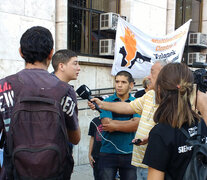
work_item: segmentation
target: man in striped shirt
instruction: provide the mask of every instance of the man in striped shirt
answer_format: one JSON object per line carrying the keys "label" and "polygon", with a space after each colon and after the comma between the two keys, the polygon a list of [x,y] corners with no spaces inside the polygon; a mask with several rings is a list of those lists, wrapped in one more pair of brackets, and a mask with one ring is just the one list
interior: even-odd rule
{"label": "man in striped shirt", "polygon": [[[157,106],[155,102],[155,94],[154,90],[150,90],[143,96],[129,103],[121,102],[112,103],[106,102],[102,102],[97,99],[92,99],[92,101],[95,101],[101,109],[103,109],[114,112],[122,114],[133,114],[137,113],[142,115],[141,116],[138,128],[135,137],[136,139],[140,139],[143,141],[137,147],[136,145],[133,147],[132,164],[133,165],[137,167],[137,179],[140,180],[144,179],[143,180],[147,179],[148,167],[142,163],[147,145],[147,138],[150,131],[155,124],[153,120],[153,115],[157,108]],[[163,66],[166,65],[166,61],[156,61],[152,67],[151,70],[151,74],[150,72],[149,78],[152,84],[153,89],[158,75]],[[94,109],[93,104],[89,102],[88,101],[88,105],[93,109]]]}

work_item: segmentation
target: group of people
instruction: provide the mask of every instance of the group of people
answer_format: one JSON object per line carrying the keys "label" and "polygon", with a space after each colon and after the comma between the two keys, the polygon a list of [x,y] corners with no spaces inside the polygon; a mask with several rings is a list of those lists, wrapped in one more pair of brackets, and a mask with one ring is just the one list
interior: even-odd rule
{"label": "group of people", "polygon": [[[207,136],[207,127],[206,94],[199,91],[196,92],[196,96],[193,96],[194,88],[194,78],[192,72],[185,64],[179,63],[170,63],[168,64],[164,61],[156,61],[152,67],[150,75],[148,77],[151,83],[152,90],[147,91],[143,96],[130,102],[131,103],[118,100],[122,102],[112,102],[109,100],[101,101],[96,98],[90,100],[97,103],[100,109],[104,109],[103,113],[106,111],[116,115],[121,114],[127,116],[131,114],[138,114],[142,116],[138,121],[135,138],[131,141],[135,143],[138,138],[142,141],[133,147],[131,164],[136,168],[137,173],[129,179],[135,179],[140,180],[144,179],[155,180],[164,180],[166,176],[177,180],[182,179],[188,164],[192,156],[192,148],[186,148],[186,136],[181,132],[180,127],[184,128],[192,136],[197,134],[198,122],[201,121],[201,128],[202,135]],[[126,166],[124,168],[120,166],[116,166],[112,163],[104,167],[101,163],[99,169],[100,176],[99,179],[103,179],[102,177],[113,180],[115,174],[114,169],[125,172],[125,173],[131,169]],[[120,133],[122,125],[124,124],[126,132],[131,130],[129,126],[134,122],[126,119],[125,121],[117,122],[117,120],[108,120],[105,130],[106,132]],[[196,107],[201,114],[202,118],[196,113],[192,107]],[[119,156],[127,152],[117,151],[114,156]],[[87,102],[91,109],[95,109],[94,104],[90,102]],[[120,179],[127,179],[124,175],[120,173]],[[124,141],[123,142],[120,136],[120,140],[123,144],[127,145],[128,142]],[[110,154],[104,154],[106,159],[110,158]],[[103,116],[103,127],[105,120]],[[110,137],[106,136],[109,141]],[[113,174],[109,174],[109,172],[113,172]],[[188,149],[182,151],[181,149]],[[192,97],[194,98],[192,103]]]}
{"label": "group of people", "polygon": [[[206,104],[207,100],[207,94],[198,91],[195,99],[192,103],[191,99],[193,92],[193,74],[186,65],[179,63],[170,63],[168,64],[164,61],[156,61],[152,66],[150,75],[147,78],[150,82],[150,90],[146,90],[142,96],[138,98],[133,97],[130,92],[134,86],[134,80],[131,74],[126,71],[119,71],[115,77],[115,93],[111,96],[103,100],[95,98],[88,102],[91,109],[95,109],[94,102],[98,105],[101,110],[100,116],[93,121],[94,127],[89,130],[89,134],[93,137],[90,141],[89,150],[89,159],[90,163],[94,169],[94,175],[95,179],[104,180],[114,180],[118,170],[121,180],[139,180],[146,179],[153,180],[164,179],[166,175],[178,180],[182,178],[189,161],[192,155],[192,151],[189,147],[187,151],[180,151],[180,148],[186,146],[186,137],[181,133],[180,128],[182,127],[188,131],[192,137],[196,134],[199,121],[201,121],[203,135],[207,135],[207,108]],[[53,46],[53,39],[50,31],[44,27],[36,26],[27,30],[21,37],[20,44],[19,53],[26,63],[24,69],[16,74],[0,80],[0,130],[6,134],[4,146],[4,164],[1,170],[1,177],[4,171],[4,179],[31,179],[26,175],[31,174],[34,179],[57,179],[61,180],[70,179],[74,164],[72,154],[73,145],[79,144],[80,138],[80,129],[78,121],[78,115],[77,100],[75,92],[72,86],[68,84],[69,81],[77,79],[80,69],[78,62],[77,55],[72,51],[66,49],[58,51],[54,53]],[[38,169],[38,162],[44,162],[44,158],[36,159],[35,157],[42,157],[40,153],[45,153],[49,156],[53,157],[51,163],[58,158],[50,151],[59,152],[60,158],[62,155],[55,145],[50,146],[45,150],[42,145],[37,143],[41,148],[34,148],[32,142],[29,150],[23,145],[14,151],[23,153],[17,156],[11,155],[9,147],[16,146],[16,140],[13,145],[10,140],[12,135],[10,128],[18,124],[21,132],[21,124],[27,124],[29,112],[25,112],[25,117],[23,116],[20,122],[13,122],[17,115],[12,110],[18,111],[17,104],[31,101],[30,96],[42,97],[40,99],[34,98],[32,100],[38,102],[45,98],[50,98],[45,100],[48,107],[52,104],[53,100],[61,105],[61,112],[57,112],[58,117],[64,117],[64,120],[57,131],[62,135],[54,138],[59,139],[66,134],[67,136],[67,141],[61,141],[61,145],[66,148],[64,159],[58,159],[65,165],[59,164],[57,170],[52,168]],[[21,163],[28,154],[23,154],[27,151],[34,153],[34,160],[27,167],[21,166]],[[51,61],[55,72],[51,73],[46,71]],[[54,173],[47,176],[35,175],[43,171]],[[202,118],[192,109],[193,103],[201,114]],[[57,143],[48,137],[44,137],[52,143]],[[95,141],[99,141],[99,145],[98,143],[95,148]],[[38,133],[33,137],[38,139]],[[36,103],[30,102],[32,107]],[[48,116],[51,112],[47,110]],[[35,118],[32,114],[30,118]],[[141,140],[137,143],[137,139]]]}

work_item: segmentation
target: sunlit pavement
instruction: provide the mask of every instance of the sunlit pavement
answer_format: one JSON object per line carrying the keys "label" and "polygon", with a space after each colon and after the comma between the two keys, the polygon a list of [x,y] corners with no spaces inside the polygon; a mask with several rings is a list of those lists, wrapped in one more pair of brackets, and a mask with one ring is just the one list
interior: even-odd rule
{"label": "sunlit pavement", "polygon": [[90,165],[88,164],[84,165],[76,166],[74,168],[74,172],[72,173],[71,180],[94,180],[93,175],[92,169]]}

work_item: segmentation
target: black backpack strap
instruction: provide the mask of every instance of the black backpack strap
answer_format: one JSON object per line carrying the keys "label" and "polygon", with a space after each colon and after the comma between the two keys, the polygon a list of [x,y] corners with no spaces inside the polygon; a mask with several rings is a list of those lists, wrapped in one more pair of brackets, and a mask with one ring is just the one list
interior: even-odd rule
{"label": "black backpack strap", "polygon": [[188,140],[190,137],[189,133],[182,127],[180,129],[183,134],[187,137]]}
{"label": "black backpack strap", "polygon": [[4,130],[3,129],[0,141],[0,148],[2,149],[4,145],[5,138],[5,134],[6,135]]}
{"label": "black backpack strap", "polygon": [[198,122],[198,126],[196,127],[198,127],[197,132],[197,134],[192,136],[192,138],[187,131],[182,127],[180,129],[183,134],[187,137],[186,144],[189,146],[196,146],[202,144],[206,143],[205,142],[205,138],[206,140],[205,136],[202,136],[201,133],[201,122]]}
{"label": "black backpack strap", "polygon": [[[180,129],[181,131],[188,139],[191,138],[188,132],[182,127]],[[197,131],[197,135],[201,135],[201,125],[202,127],[201,122],[202,121],[198,122]]]}
{"label": "black backpack strap", "polygon": [[45,103],[54,105],[55,104],[55,100],[54,100],[50,98],[37,97],[29,96],[25,96],[27,97],[23,97],[20,99],[20,103],[25,102],[44,102]]}
{"label": "black backpack strap", "polygon": [[201,122],[202,121],[198,122],[198,126],[197,133],[199,135],[201,135],[201,125],[202,127]]}

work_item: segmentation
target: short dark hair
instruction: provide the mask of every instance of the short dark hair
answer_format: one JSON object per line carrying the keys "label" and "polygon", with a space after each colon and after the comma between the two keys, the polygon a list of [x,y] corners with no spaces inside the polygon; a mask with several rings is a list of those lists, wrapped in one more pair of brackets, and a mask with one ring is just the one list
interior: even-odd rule
{"label": "short dark hair", "polygon": [[26,63],[30,63],[34,64],[37,61],[41,62],[46,63],[46,60],[50,53],[53,48],[53,43],[54,45],[53,38],[51,32],[47,29],[43,27],[39,26],[34,26],[26,31],[22,36],[20,40],[20,46],[21,52]]}
{"label": "short dark hair", "polygon": [[128,82],[130,83],[134,83],[134,80],[131,74],[132,73],[130,73],[127,71],[120,71],[116,74],[115,78],[115,80],[117,76],[124,76],[128,78]]}
{"label": "short dark hair", "polygon": [[55,73],[58,69],[59,62],[60,63],[64,63],[64,64],[68,62],[73,57],[77,57],[77,55],[74,51],[67,49],[61,49],[63,50],[59,50],[53,55],[52,60],[52,65],[54,69]]}

